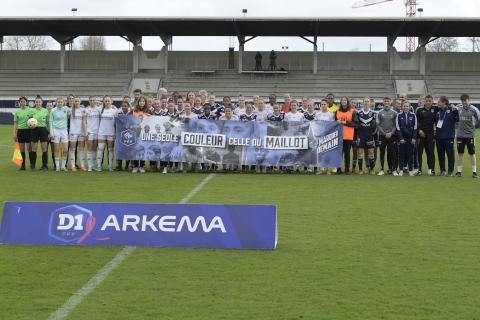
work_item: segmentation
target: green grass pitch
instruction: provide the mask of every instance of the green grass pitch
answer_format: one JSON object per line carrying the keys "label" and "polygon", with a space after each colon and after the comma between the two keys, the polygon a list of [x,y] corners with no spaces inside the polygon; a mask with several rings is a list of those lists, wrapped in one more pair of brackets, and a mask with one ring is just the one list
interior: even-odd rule
{"label": "green grass pitch", "polygon": [[[433,319],[480,319],[480,180],[471,179],[468,160],[463,178],[429,177],[409,177],[217,174],[189,203],[274,204],[278,206],[279,243],[275,251],[153,248],[138,248],[69,315],[69,319]],[[46,319],[120,251],[121,247],[71,247],[0,245],[0,319]],[[6,200],[27,201],[177,202],[204,178],[204,174],[167,174],[92,173],[18,172],[11,162],[12,150],[11,126],[0,126],[0,206]]]}

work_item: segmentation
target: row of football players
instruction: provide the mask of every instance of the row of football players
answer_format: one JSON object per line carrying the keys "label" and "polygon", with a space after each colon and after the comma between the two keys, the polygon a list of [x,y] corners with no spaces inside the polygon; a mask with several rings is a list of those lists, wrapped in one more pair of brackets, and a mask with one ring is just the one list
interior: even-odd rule
{"label": "row of football players", "polygon": [[[112,171],[114,152],[115,130],[115,118],[119,115],[151,115],[168,117],[172,120],[190,118],[251,121],[256,120],[286,121],[321,120],[334,120],[334,114],[327,110],[327,101],[322,101],[320,112],[315,111],[311,100],[307,102],[306,110],[299,109],[296,100],[290,103],[290,111],[285,114],[277,104],[267,107],[273,111],[269,112],[263,100],[259,99],[256,110],[251,104],[241,99],[234,109],[228,98],[224,98],[225,105],[214,103],[213,111],[209,103],[198,106],[201,101],[200,97],[195,97],[196,105],[192,106],[188,103],[183,103],[182,98],[178,96],[175,103],[172,99],[168,102],[166,98],[152,99],[150,108],[148,98],[141,96],[136,96],[132,105],[129,97],[125,97],[120,108],[115,108],[111,96],[104,96],[99,108],[96,96],[90,96],[87,106],[83,106],[80,97],[69,96],[66,101],[63,97],[58,97],[55,102],[55,106],[49,101],[44,108],[41,96],[36,97],[34,108],[28,108],[28,100],[25,96],[19,99],[20,108],[16,111],[14,119],[14,140],[19,142],[23,161],[21,170],[25,170],[26,151],[28,150],[31,170],[36,168],[36,161],[37,145],[40,141],[42,152],[42,170],[48,170],[48,159],[47,155],[48,143],[52,143],[54,158],[54,167],[57,171],[62,170],[67,171],[66,162],[70,158],[72,172],[80,169],[85,171],[100,170],[105,150],[108,154],[108,168]],[[27,121],[32,118],[37,119],[34,129],[28,126]],[[85,144],[87,149],[87,165],[85,165]],[[81,166],[75,165],[78,157]],[[210,96],[213,101],[216,97]]]}
{"label": "row of football players", "polygon": [[[175,91],[167,104],[167,89],[160,88],[159,96],[165,99],[156,100],[147,96],[146,103],[155,114],[167,114],[172,118],[198,117],[204,119],[223,119],[249,121],[309,121],[313,120],[336,121],[343,124],[345,173],[349,173],[350,157],[350,149],[353,148],[354,167],[358,162],[360,168],[365,158],[367,170],[373,173],[373,168],[380,148],[380,176],[386,173],[403,175],[403,170],[398,170],[399,165],[408,169],[409,174],[422,175],[423,152],[427,157],[428,175],[435,175],[435,146],[436,144],[441,175],[453,176],[454,156],[454,141],[457,136],[457,176],[461,176],[463,163],[463,155],[466,147],[470,157],[473,175],[476,178],[475,137],[475,124],[480,116],[477,108],[470,103],[468,95],[462,95],[460,99],[462,103],[457,106],[450,106],[447,97],[441,97],[436,107],[431,96],[420,98],[415,109],[408,103],[406,94],[401,94],[395,100],[385,96],[382,104],[376,104],[373,98],[365,98],[361,102],[343,96],[337,106],[333,93],[329,93],[321,101],[319,106],[315,106],[310,98],[303,97],[300,103],[293,99],[290,94],[283,95],[283,104],[277,104],[275,94],[269,95],[267,104],[257,95],[248,103],[243,95],[238,95],[237,104],[233,104],[230,97],[224,97],[221,104],[217,103],[215,95],[209,95],[202,89],[197,96],[192,90],[187,93],[185,103],[182,97]],[[134,104],[141,95],[141,90],[136,90]],[[387,155],[388,169],[384,169],[385,155]],[[448,159],[448,170],[445,165],[445,155]]]}
{"label": "row of football players", "polygon": [[[31,167],[35,169],[36,151],[36,143],[42,142],[42,168],[46,170],[46,143],[51,140],[56,150],[62,149],[64,162],[59,166],[59,156],[54,161],[57,170],[66,170],[65,161],[69,154],[73,170],[77,170],[76,161],[77,148],[80,155],[80,169],[92,171],[95,161],[99,170],[103,161],[104,149],[108,150],[108,168],[112,170],[115,133],[115,117],[119,114],[130,114],[139,115],[150,114],[170,117],[171,119],[184,118],[218,119],[250,121],[254,120],[287,121],[318,120],[331,121],[336,120],[343,124],[345,166],[348,173],[350,158],[350,147],[359,144],[358,160],[360,168],[364,159],[368,153],[367,169],[372,172],[376,157],[376,149],[380,145],[382,173],[386,145],[389,160],[393,157],[389,154],[398,151],[397,164],[421,162],[422,151],[416,156],[417,146],[425,147],[428,160],[429,174],[432,173],[429,144],[432,139],[431,133],[435,128],[428,128],[436,123],[437,109],[432,109],[432,116],[428,117],[433,98],[427,97],[427,117],[419,117],[421,130],[417,130],[416,115],[403,115],[399,110],[399,105],[404,107],[408,101],[397,98],[391,111],[391,101],[388,97],[384,99],[384,109],[376,114],[373,101],[369,98],[363,99],[363,109],[356,112],[357,102],[343,97],[338,107],[334,102],[333,95],[328,95],[321,103],[320,110],[316,112],[311,100],[303,99],[301,107],[295,100],[286,100],[283,105],[273,104],[271,95],[267,106],[262,99],[256,99],[256,109],[239,96],[237,107],[232,108],[230,99],[225,96],[223,105],[216,104],[214,95],[209,97],[210,102],[200,106],[202,101],[200,97],[195,97],[196,105],[192,108],[189,103],[183,103],[181,96],[175,96],[168,102],[165,98],[151,101],[153,105],[149,107],[149,99],[136,94],[133,109],[127,96],[118,111],[113,105],[111,97],[105,95],[101,108],[96,107],[97,102],[95,97],[90,97],[88,106],[84,108],[81,104],[80,98],[68,98],[68,106],[64,107],[65,103],[63,97],[57,98],[56,107],[45,114],[40,96],[35,99],[35,109],[26,108],[27,100],[24,96],[20,100],[20,107],[15,116],[14,138],[20,143],[23,159],[25,159],[25,144],[33,140],[29,151]],[[461,96],[465,111],[462,120],[459,127],[458,152],[462,156],[466,145],[472,158],[472,170],[476,172],[474,153],[474,128],[462,129],[478,117],[478,111],[468,102],[468,96]],[[30,129],[26,128],[26,120],[32,117],[38,117],[38,128]],[[84,145],[86,141],[87,147],[87,157],[88,169],[84,165]],[[401,129],[402,121],[407,128],[403,134]],[[405,142],[401,135],[406,136],[410,141]],[[392,169],[389,161],[389,172],[396,173]],[[288,113],[283,113],[284,107],[288,107]],[[417,144],[416,139],[418,133],[419,141],[424,143]],[[392,144],[398,144],[391,153]],[[449,150],[445,150],[450,161]],[[272,109],[272,113],[267,112],[267,108]],[[461,168],[457,171],[461,174]]]}
{"label": "row of football players", "polygon": [[[104,150],[108,149],[108,158],[109,168],[112,168],[114,150],[115,132],[115,119],[120,111],[113,105],[111,96],[104,96],[101,107],[97,107],[96,98],[92,96],[89,100],[89,105],[85,107],[81,104],[81,98],[72,96],[67,106],[64,97],[58,97],[55,101],[55,106],[49,101],[44,108],[42,97],[37,96],[33,108],[28,107],[28,100],[25,96],[19,99],[19,107],[14,116],[13,139],[19,143],[22,159],[22,164],[20,170],[25,170],[26,152],[29,152],[30,168],[34,171],[36,167],[37,147],[40,141],[42,153],[42,170],[48,170],[48,145],[51,144],[55,171],[67,171],[66,164],[69,157],[73,171],[81,169],[86,171],[84,151],[86,143],[87,147],[88,170],[92,171],[94,159],[98,158],[102,164]],[[80,166],[76,167],[76,160],[77,150],[79,154]]]}

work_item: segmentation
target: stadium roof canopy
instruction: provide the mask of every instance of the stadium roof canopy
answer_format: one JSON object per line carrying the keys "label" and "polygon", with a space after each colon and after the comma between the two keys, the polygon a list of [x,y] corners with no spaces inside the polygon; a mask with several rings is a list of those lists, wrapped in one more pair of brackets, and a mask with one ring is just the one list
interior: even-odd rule
{"label": "stadium roof canopy", "polygon": [[[315,75],[317,71],[317,37],[387,37],[387,48],[392,48],[396,39],[403,36],[418,37],[421,50],[425,51],[425,45],[440,37],[480,37],[480,18],[435,18],[431,17],[389,18],[368,17],[356,18],[340,17],[318,18],[312,17],[298,18],[284,17],[264,18],[236,17],[238,18],[180,17],[78,17],[0,17],[0,46],[4,40],[4,36],[50,36],[60,43],[60,72],[64,72],[65,60],[65,45],[80,36],[119,36],[133,43],[133,72],[138,72],[139,51],[143,36],[159,36],[165,44],[165,73],[168,69],[168,47],[172,42],[172,37],[183,36],[236,36],[239,42],[238,59],[238,71],[243,73],[243,55],[245,43],[257,37],[273,36],[282,37],[300,37],[313,44],[312,69]],[[420,72],[424,75],[425,59],[420,55]]]}
{"label": "stadium roof canopy", "polygon": [[144,36],[162,36],[166,37],[181,36],[235,36],[239,37],[250,36],[301,36],[305,37],[314,36],[383,37],[394,37],[409,36],[433,38],[438,37],[465,37],[480,36],[480,18],[425,18],[421,17],[407,18],[376,18],[372,17],[352,18],[335,18],[245,18],[171,17],[78,17],[0,17],[0,36],[25,35],[38,35],[51,36],[58,40],[63,41],[80,36],[96,35],[101,36],[121,36],[129,39]]}

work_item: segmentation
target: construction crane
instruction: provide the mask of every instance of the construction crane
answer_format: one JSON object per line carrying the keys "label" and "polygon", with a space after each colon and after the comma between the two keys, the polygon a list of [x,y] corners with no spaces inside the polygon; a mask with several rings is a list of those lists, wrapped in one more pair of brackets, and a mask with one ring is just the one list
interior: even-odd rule
{"label": "construction crane", "polygon": [[[403,0],[405,6],[406,12],[406,17],[415,17],[417,13],[417,9],[418,1],[416,0]],[[390,2],[395,0],[361,0],[355,2],[351,8],[357,8],[375,5],[386,2]],[[406,50],[413,53],[416,49],[416,38],[410,36],[406,38]]]}

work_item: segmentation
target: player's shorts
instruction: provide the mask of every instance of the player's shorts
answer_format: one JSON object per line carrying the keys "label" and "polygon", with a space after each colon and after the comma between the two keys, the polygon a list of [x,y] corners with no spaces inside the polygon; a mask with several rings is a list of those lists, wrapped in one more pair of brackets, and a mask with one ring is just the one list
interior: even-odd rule
{"label": "player's shorts", "polygon": [[48,135],[49,135],[48,131],[46,127],[37,127],[35,128],[30,130],[30,138],[31,142],[36,143],[39,141],[42,142],[48,142]]}
{"label": "player's shorts", "polygon": [[53,129],[53,131],[51,135],[52,137],[52,142],[55,143],[59,144],[60,143],[68,143],[68,134],[67,130],[57,130]]}
{"label": "player's shorts", "polygon": [[98,140],[111,141],[115,141],[115,135],[98,135]]}
{"label": "player's shorts", "polygon": [[375,148],[375,141],[373,137],[361,137],[359,138],[358,147],[361,148]]}
{"label": "player's shorts", "polygon": [[98,134],[96,133],[88,133],[87,138],[88,141],[91,141],[98,140]]}
{"label": "player's shorts", "polygon": [[70,133],[69,136],[69,141],[71,142],[75,142],[79,141],[82,142],[85,140],[85,136],[80,134],[76,134]]}
{"label": "player's shorts", "polygon": [[17,139],[19,143],[30,143],[30,141],[31,129],[18,129],[17,132]]}
{"label": "player's shorts", "polygon": [[459,154],[463,154],[465,149],[465,146],[467,146],[467,148],[469,155],[474,155],[475,153],[475,139],[473,138],[463,138],[457,137],[457,151]]}

